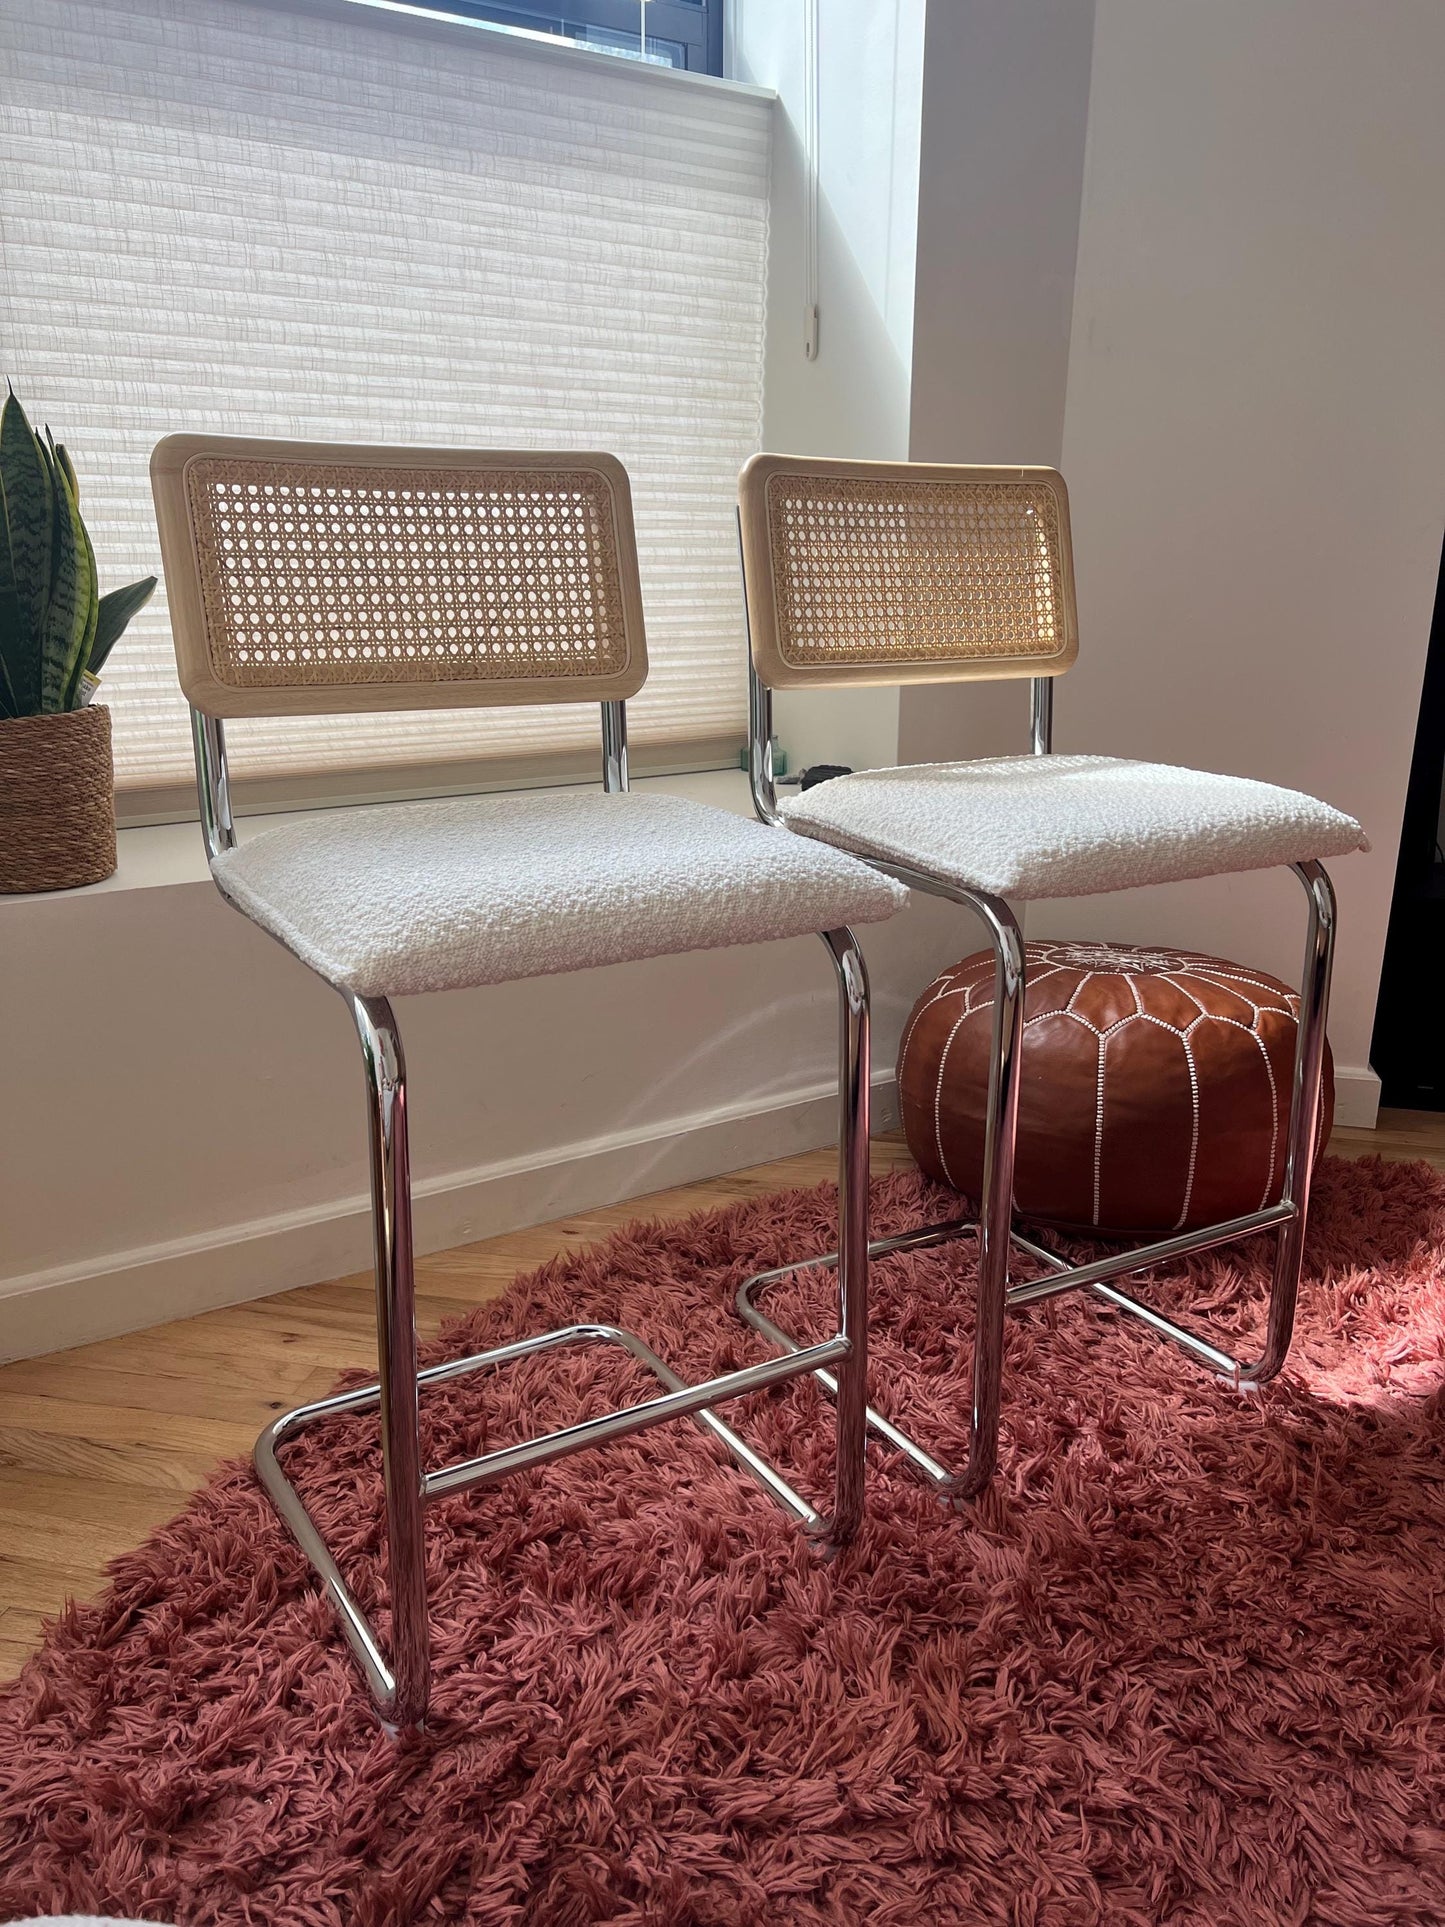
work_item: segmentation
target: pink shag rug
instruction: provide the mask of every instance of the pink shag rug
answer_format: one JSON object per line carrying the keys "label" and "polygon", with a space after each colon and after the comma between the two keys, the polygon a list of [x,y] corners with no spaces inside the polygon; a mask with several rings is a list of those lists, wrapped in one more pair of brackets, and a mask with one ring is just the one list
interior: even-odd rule
{"label": "pink shag rug", "polygon": [[[1369,1161],[1324,1165],[1296,1350],[1286,1379],[1258,1395],[1238,1396],[1093,1302],[1066,1299],[1010,1318],[1002,1477],[975,1510],[953,1515],[879,1452],[861,1540],[829,1564],[688,1424],[436,1506],[429,1548],[439,1670],[431,1727],[396,1744],[379,1729],[326,1606],[244,1465],[225,1470],[174,1522],[118,1564],[103,1603],[69,1611],[0,1705],[0,1915],[93,1910],[178,1922],[295,1927],[617,1922],[660,1927],[944,1923],[1388,1927],[1445,1920],[1445,1698],[1440,1671],[1445,1552],[1445,1185],[1426,1168]],[[726,1308],[744,1274],[828,1242],[830,1196],[791,1192],[670,1226],[638,1225],[592,1252],[551,1264],[449,1331],[433,1357],[591,1315],[632,1324],[692,1378],[760,1354]],[[875,1400],[946,1456],[961,1457],[969,1354],[971,1246],[882,1264],[875,1273]],[[433,1394],[427,1406],[434,1462],[598,1410],[648,1388],[621,1354],[589,1351]],[[375,1436],[338,1423],[296,1449],[303,1479],[367,1602],[379,1585]],[[815,1494],[828,1489],[828,1430],[812,1383],[749,1402],[740,1424]],[[1263,1254],[1200,1259],[1155,1297],[1248,1332],[1263,1300]],[[899,1229],[946,1202],[918,1178],[897,1176],[877,1186],[876,1224]],[[822,1327],[827,1290],[817,1278],[777,1295],[785,1322]]]}

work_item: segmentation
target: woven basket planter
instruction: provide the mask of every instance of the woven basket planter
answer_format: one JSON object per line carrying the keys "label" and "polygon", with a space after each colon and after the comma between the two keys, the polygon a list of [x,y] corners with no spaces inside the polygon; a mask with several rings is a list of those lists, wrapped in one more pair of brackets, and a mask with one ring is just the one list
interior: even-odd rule
{"label": "woven basket planter", "polygon": [[110,711],[104,706],[93,705],[73,711],[0,720],[0,893],[11,894],[60,890],[96,883],[113,874],[117,862]]}

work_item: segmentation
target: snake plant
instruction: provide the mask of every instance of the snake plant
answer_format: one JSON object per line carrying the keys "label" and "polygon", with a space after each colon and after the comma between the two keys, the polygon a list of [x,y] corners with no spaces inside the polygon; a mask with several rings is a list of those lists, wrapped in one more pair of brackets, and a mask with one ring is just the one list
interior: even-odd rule
{"label": "snake plant", "polygon": [[65,447],[34,433],[12,388],[0,414],[0,719],[74,710],[84,704],[113,645],[156,588],[154,575],[99,596],[94,552],[80,511],[77,476]]}

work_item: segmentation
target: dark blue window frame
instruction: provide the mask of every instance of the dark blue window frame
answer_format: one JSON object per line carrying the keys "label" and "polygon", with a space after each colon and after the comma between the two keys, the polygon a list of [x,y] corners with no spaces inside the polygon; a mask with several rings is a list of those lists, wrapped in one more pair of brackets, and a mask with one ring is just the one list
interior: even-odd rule
{"label": "dark blue window frame", "polygon": [[[593,50],[640,57],[640,0],[558,0],[558,4],[544,4],[542,0],[410,0],[441,17],[462,18],[545,33]],[[717,75],[723,72],[723,0],[646,0],[647,58],[688,71]]]}

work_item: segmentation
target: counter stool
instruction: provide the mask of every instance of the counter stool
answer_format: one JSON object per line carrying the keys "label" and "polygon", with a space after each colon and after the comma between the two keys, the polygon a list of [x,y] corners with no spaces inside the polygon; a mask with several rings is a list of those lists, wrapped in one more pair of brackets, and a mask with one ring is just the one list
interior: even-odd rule
{"label": "counter stool", "polygon": [[[625,702],[643,686],[647,663],[629,487],[623,467],[608,455],[385,448],[172,435],[155,449],[152,474],[179,672],[192,712],[203,834],[220,893],[342,995],[355,1023],[365,1066],[374,1228],[379,1364],[377,1383],[286,1412],[262,1431],[254,1457],[268,1494],[322,1581],[384,1719],[400,1727],[423,1719],[431,1674],[423,1539],[425,1503],[671,1419],[691,1415],[808,1531],[846,1541],[862,1510],[866,1350],[869,997],[864,961],[848,925],[891,916],[907,891],[848,855],[673,796],[628,791]],[[839,1330],[822,1344],[688,1385],[639,1337],[604,1323],[581,1323],[417,1372],[405,1065],[391,997],[496,983],[677,952],[760,942],[812,932],[823,935],[836,969],[841,1009]],[[582,701],[602,705],[603,790],[531,792],[332,810],[238,841],[229,797],[225,719]],[[646,1401],[440,1469],[422,1466],[418,1388],[501,1367],[529,1353],[591,1343],[626,1349],[664,1388]],[[387,1653],[277,1457],[283,1443],[316,1419],[380,1408],[392,1635]],[[826,1365],[837,1374],[837,1477],[827,1520],[712,1411],[721,1403]]]}
{"label": "counter stool", "polygon": [[[763,821],[863,858],[883,874],[972,909],[984,922],[994,954],[994,1002],[987,1119],[978,1224],[959,1219],[873,1244],[873,1254],[931,1246],[978,1230],[979,1267],[969,1460],[955,1473],[871,1409],[868,1422],[946,1496],[969,1498],[986,1486],[997,1461],[1004,1309],[1084,1287],[1238,1385],[1263,1383],[1280,1371],[1290,1345],[1317,1142],[1322,1065],[1335,927],[1335,896],[1320,859],[1366,846],[1358,822],[1310,796],[1264,783],[1151,763],[1052,752],[1052,680],[1075,661],[1078,642],[1068,503],[1063,477],[1051,469],[853,462],[761,454],[740,478],[740,535],[750,637],[750,767],[756,811]],[[1025,966],[1022,938],[1009,901],[1076,896],[1273,866],[1288,865],[1306,888],[1309,912],[1283,1192],[1267,1209],[1075,1265],[1014,1226],[1013,1177]],[[864,771],[831,779],[779,803],[772,773],[772,690],[833,686],[967,681],[1028,677],[1032,694],[1032,755]],[[1272,1228],[1279,1234],[1261,1355],[1247,1363],[1120,1289],[1116,1279]],[[737,1297],[740,1314],[785,1353],[796,1342],[761,1311],[756,1299],[792,1265],[747,1280]],[[1045,1268],[1043,1278],[1009,1285],[1010,1244]]]}

